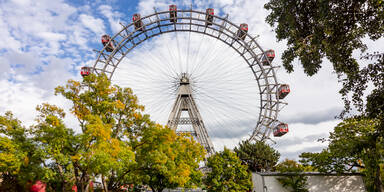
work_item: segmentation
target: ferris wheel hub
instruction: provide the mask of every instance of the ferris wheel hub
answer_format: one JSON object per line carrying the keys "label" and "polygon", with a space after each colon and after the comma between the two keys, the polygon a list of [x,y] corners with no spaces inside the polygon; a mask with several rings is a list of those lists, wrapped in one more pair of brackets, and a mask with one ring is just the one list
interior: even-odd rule
{"label": "ferris wheel hub", "polygon": [[189,80],[189,74],[187,73],[182,73],[180,80],[180,85],[186,85],[190,83]]}

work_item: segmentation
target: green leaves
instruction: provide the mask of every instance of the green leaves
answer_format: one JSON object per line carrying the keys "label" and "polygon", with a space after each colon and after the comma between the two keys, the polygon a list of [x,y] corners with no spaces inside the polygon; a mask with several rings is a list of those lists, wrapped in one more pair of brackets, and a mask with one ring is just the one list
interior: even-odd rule
{"label": "green leaves", "polygon": [[365,118],[361,117],[345,119],[342,123],[335,127],[334,132],[330,134],[328,148],[319,153],[304,153],[299,156],[303,159],[299,160],[306,165],[310,165],[312,166],[321,172],[335,172],[339,173],[360,171],[365,174],[366,183],[368,187],[377,190],[380,184],[375,187],[373,183],[374,180],[381,177],[381,172],[376,170],[384,164],[384,146],[383,137],[377,134],[377,127],[380,125],[378,120]]}
{"label": "green leaves", "polygon": [[288,71],[293,71],[292,62],[294,58],[299,58],[304,68],[304,71],[310,76],[316,73],[320,69],[323,58],[326,57],[334,64],[334,68],[337,73],[352,74],[359,70],[356,60],[352,56],[353,50],[360,50],[364,51],[366,47],[361,40],[366,35],[375,40],[383,36],[384,28],[384,17],[382,13],[384,10],[384,3],[378,0],[374,1],[350,1],[316,0],[300,1],[278,0],[270,0],[264,7],[272,12],[265,19],[270,25],[275,27],[276,35],[279,41],[286,39],[288,43],[288,50],[283,53],[283,61],[284,65]]}
{"label": "green leaves", "polygon": [[241,161],[236,155],[236,153],[232,152],[228,149],[225,148],[224,151],[215,154],[208,158],[208,162],[207,166],[210,170],[207,174],[204,180],[204,184],[206,185],[206,190],[211,192],[220,191],[229,191],[233,192],[238,191],[246,191],[250,190],[252,186],[251,177],[250,173],[247,170],[247,166],[242,165]]}
{"label": "green leaves", "polygon": [[307,183],[307,177],[302,174],[300,174],[304,171],[305,167],[293,160],[290,160],[286,159],[286,160],[278,164],[276,168],[278,172],[285,173],[287,174],[276,179],[281,183],[283,187],[289,189],[293,192],[306,192],[310,191],[306,188],[308,184]]}
{"label": "green leaves", "polygon": [[282,55],[283,65],[288,72],[294,71],[293,62],[295,58],[300,60],[306,74],[310,76],[316,74],[321,67],[324,59],[328,59],[333,65],[334,70],[338,75],[342,83],[343,81],[343,87],[340,91],[343,97],[346,112],[351,111],[351,102],[348,93],[353,93],[351,99],[358,109],[362,112],[364,108],[363,101],[363,95],[370,81],[373,83],[378,90],[383,89],[383,85],[384,79],[382,75],[376,75],[384,72],[383,67],[384,61],[383,57],[374,57],[382,54],[374,54],[364,58],[374,58],[378,62],[373,62],[370,67],[360,66],[356,59],[352,54],[357,51],[361,52],[365,52],[367,47],[362,40],[368,37],[372,40],[376,40],[384,36],[384,2],[381,0],[362,0],[358,1],[352,0],[341,1],[335,0],[309,0],[303,1],[281,0],[270,0],[264,7],[271,12],[266,19],[267,23],[275,28],[276,36],[279,41],[283,40],[287,40],[287,48]]}
{"label": "green leaves", "polygon": [[141,177],[143,184],[150,186],[154,191],[160,191],[165,188],[186,187],[199,187],[202,174],[199,169],[199,162],[203,160],[205,154],[202,146],[195,141],[192,138],[185,135],[178,136],[174,131],[168,128],[165,128],[159,125],[156,125],[143,130],[143,135],[138,143],[133,146],[136,150],[136,155],[137,167],[134,173]]}
{"label": "green leaves", "polygon": [[252,143],[248,141],[242,141],[239,145],[239,147],[237,147],[233,150],[237,153],[237,156],[241,159],[244,164],[248,165],[248,169],[252,172],[259,172],[263,169],[264,170],[270,170],[274,168],[278,161],[280,156],[279,152],[278,152],[263,141],[256,141]]}

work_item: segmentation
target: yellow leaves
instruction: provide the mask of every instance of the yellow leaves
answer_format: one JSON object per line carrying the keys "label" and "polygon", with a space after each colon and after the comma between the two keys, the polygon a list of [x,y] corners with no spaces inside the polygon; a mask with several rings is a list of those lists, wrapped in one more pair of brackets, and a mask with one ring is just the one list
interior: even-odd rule
{"label": "yellow leaves", "polygon": [[115,139],[111,139],[110,152],[111,156],[116,157],[114,158],[118,157],[118,156],[121,151],[120,143],[119,140]]}
{"label": "yellow leaves", "polygon": [[63,109],[60,108],[55,105],[51,105],[47,103],[43,103],[43,104],[37,106],[36,109],[39,113],[39,114],[36,119],[37,122],[40,123],[44,122],[48,123],[52,126],[58,126],[61,122],[60,123],[60,118],[64,118],[65,117],[65,113]]}
{"label": "yellow leaves", "polygon": [[125,108],[125,104],[123,104],[120,100],[116,100],[118,101],[115,101],[115,106],[118,110],[119,109],[123,110]]}
{"label": "yellow leaves", "polygon": [[25,157],[23,162],[25,167],[26,166],[29,164],[29,160],[28,156],[25,156]]}
{"label": "yellow leaves", "polygon": [[101,139],[105,141],[109,139],[111,136],[111,125],[107,124],[104,124],[100,118],[100,117],[93,115],[89,115],[87,118],[89,122],[86,126],[87,130],[87,133],[94,137]]}
{"label": "yellow leaves", "polygon": [[71,156],[71,160],[74,162],[76,162],[80,160],[81,155],[79,154],[75,154],[77,155]]}

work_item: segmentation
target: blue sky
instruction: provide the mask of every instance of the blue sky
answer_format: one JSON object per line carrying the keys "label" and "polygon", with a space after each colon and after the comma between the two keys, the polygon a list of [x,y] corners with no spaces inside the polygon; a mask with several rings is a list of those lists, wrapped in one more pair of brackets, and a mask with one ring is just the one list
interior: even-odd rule
{"label": "blue sky", "polygon": [[[69,110],[70,104],[62,98],[53,95],[53,88],[58,85],[62,85],[69,79],[81,80],[79,70],[83,65],[93,66],[97,55],[92,49],[102,50],[100,39],[102,34],[114,34],[121,29],[120,22],[124,24],[130,23],[132,14],[138,12],[144,15],[152,13],[155,6],[158,10],[167,10],[169,4],[176,4],[180,8],[187,8],[192,4],[194,9],[201,10],[210,7],[215,8],[215,14],[222,15],[229,14],[229,19],[235,23],[239,24],[245,21],[250,25],[250,35],[259,36],[258,41],[263,47],[275,49],[277,54],[274,64],[281,63],[280,55],[286,47],[285,42],[277,42],[272,28],[264,22],[267,13],[263,8],[265,1],[243,0],[209,0],[179,1],[163,0],[114,1],[78,1],[44,0],[35,1],[23,0],[0,0],[0,35],[3,41],[0,45],[0,113],[10,110],[14,112],[16,116],[29,125],[33,124],[35,113],[35,106],[43,102],[50,102]],[[278,69],[278,78],[280,82],[290,84],[292,92],[286,100],[289,104],[280,115],[280,120],[289,123],[290,132],[282,138],[276,139],[275,147],[279,150],[283,158],[297,158],[300,152],[321,150],[326,144],[316,142],[318,138],[325,137],[339,121],[333,118],[341,111],[343,106],[338,91],[341,86],[337,82],[337,77],[332,71],[331,65],[327,60],[318,74],[313,77],[307,77],[299,66],[299,61],[295,61],[296,71],[289,75],[282,69]],[[234,119],[228,124],[237,128],[213,123],[213,111],[220,111],[224,114],[236,113],[217,104],[203,109],[212,101],[206,100],[200,95],[202,108],[207,124],[212,124],[209,132],[216,147],[220,150],[223,146],[232,147],[253,130],[245,126],[250,119]],[[141,64],[143,70],[146,65],[154,63],[154,59],[163,57],[165,48],[177,53],[178,44],[168,42],[175,42],[175,36],[170,35],[150,40],[126,58],[126,65],[121,70],[121,80],[129,73],[131,78],[126,79],[133,81],[138,79],[132,71],[140,73],[140,68],[135,68],[132,63]],[[238,68],[230,79],[215,79],[218,84],[206,83],[206,92],[215,87],[221,90],[229,90],[231,86],[238,93],[228,92],[223,97],[247,97],[252,94],[251,81],[245,82],[246,86],[240,87],[232,81],[242,79],[242,67]],[[152,102],[148,96],[157,92],[152,83],[148,81],[141,84],[129,82],[121,85],[137,86],[137,92],[140,99],[150,107]],[[232,59],[234,63],[240,63],[229,49],[220,43],[214,44],[218,59],[216,63]],[[211,46],[213,41],[196,36],[192,36],[192,43],[186,44],[187,35],[179,35],[177,41],[181,41],[181,50],[187,50],[186,45],[192,49],[197,47],[200,41]],[[367,40],[369,51],[383,50],[383,39],[373,42]],[[73,116],[68,115],[65,121],[68,126],[76,130],[78,126]],[[164,94],[159,96],[163,105],[173,102],[171,97]],[[148,67],[145,75],[157,76],[155,68]],[[244,108],[249,117],[258,110],[254,107]],[[140,89],[153,90],[140,98]],[[251,101],[244,100],[239,106],[253,105]],[[212,66],[207,66],[204,70],[210,71]],[[222,70],[222,73],[230,73],[230,70]],[[223,100],[229,104],[231,100]],[[197,58],[204,56],[196,54]],[[115,83],[120,84],[117,78]],[[161,62],[156,62],[161,67]],[[162,114],[168,115],[166,111]]]}

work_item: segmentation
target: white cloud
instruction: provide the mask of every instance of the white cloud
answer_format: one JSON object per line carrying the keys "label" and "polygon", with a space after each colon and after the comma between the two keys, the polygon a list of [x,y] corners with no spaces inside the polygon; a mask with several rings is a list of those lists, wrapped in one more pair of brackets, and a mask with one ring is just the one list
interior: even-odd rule
{"label": "white cloud", "polygon": [[[35,109],[36,105],[46,102],[53,103],[65,108],[67,113],[66,123],[71,127],[77,130],[77,123],[73,116],[69,115],[68,111],[70,104],[62,98],[53,95],[53,88],[59,85],[63,85],[65,81],[71,78],[80,79],[79,73],[73,74],[74,71],[80,69],[77,65],[89,62],[94,59],[94,55],[90,55],[91,49],[88,44],[95,41],[96,38],[99,43],[99,35],[93,35],[93,33],[103,33],[104,27],[102,20],[86,12],[79,13],[82,7],[74,7],[65,2],[60,0],[56,1],[45,0],[37,1],[19,1],[3,1],[0,5],[0,34],[3,43],[0,46],[0,102],[3,103],[0,107],[0,113],[10,110],[14,112],[18,118],[29,125],[32,124],[36,114]],[[92,35],[95,39],[90,38]]]}
{"label": "white cloud", "polygon": [[104,23],[102,19],[97,19],[89,15],[81,14],[79,17],[79,18],[83,25],[90,29],[91,30],[97,35],[100,36],[105,33]]}
{"label": "white cloud", "polygon": [[115,33],[119,32],[122,28],[122,26],[118,23],[120,23],[120,19],[119,19],[122,15],[121,13],[114,11],[113,10],[111,6],[105,5],[100,5],[98,9],[108,20],[110,27],[111,28],[113,33]]}

